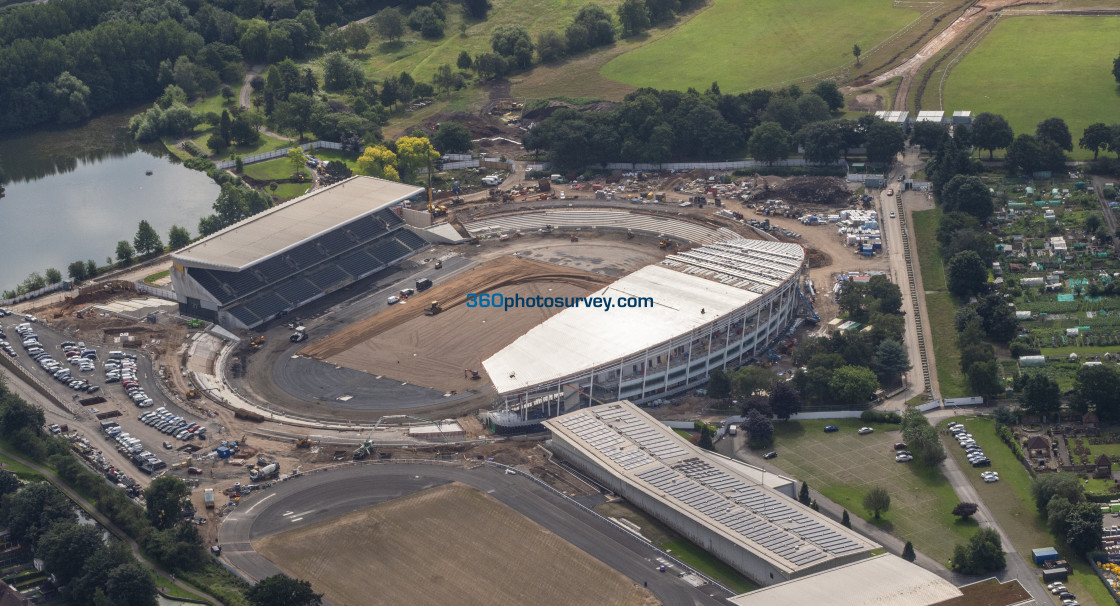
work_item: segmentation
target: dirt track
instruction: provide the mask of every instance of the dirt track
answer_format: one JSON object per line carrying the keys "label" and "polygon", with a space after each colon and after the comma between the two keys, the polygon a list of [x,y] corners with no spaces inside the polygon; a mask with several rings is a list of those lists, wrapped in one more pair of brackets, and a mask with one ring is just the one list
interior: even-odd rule
{"label": "dirt track", "polygon": [[292,531],[270,536],[254,543],[259,552],[293,575],[308,580],[334,604],[486,605],[497,604],[615,605],[634,606],[657,603],[649,593],[617,572],[488,495],[455,482]]}
{"label": "dirt track", "polygon": [[[481,360],[491,355],[543,320],[557,312],[558,308],[497,310],[465,307],[467,293],[500,292],[504,295],[578,296],[605,286],[613,280],[605,276],[513,256],[505,256],[483,264],[446,283],[414,296],[410,300],[369,317],[303,349],[300,354],[359,370],[445,391],[465,391],[478,386],[478,382],[464,377],[464,369],[481,370]],[[445,311],[433,318],[422,314],[431,301],[440,301]]]}

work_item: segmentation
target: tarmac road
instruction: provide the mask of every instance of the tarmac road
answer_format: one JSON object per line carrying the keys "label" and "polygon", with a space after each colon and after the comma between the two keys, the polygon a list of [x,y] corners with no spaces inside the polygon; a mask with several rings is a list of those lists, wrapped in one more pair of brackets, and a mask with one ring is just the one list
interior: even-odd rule
{"label": "tarmac road", "polygon": [[467,468],[439,465],[399,463],[353,466],[331,471],[311,474],[279,484],[251,498],[225,519],[219,531],[222,556],[227,563],[253,579],[260,579],[280,572],[279,568],[253,550],[250,541],[342,515],[421,490],[454,481],[470,485],[485,492],[638,583],[648,583],[648,588],[662,603],[676,606],[724,604],[725,593],[709,586],[694,588],[678,577],[672,567],[668,573],[657,573],[657,552],[643,541],[544,488],[531,480],[490,467]]}

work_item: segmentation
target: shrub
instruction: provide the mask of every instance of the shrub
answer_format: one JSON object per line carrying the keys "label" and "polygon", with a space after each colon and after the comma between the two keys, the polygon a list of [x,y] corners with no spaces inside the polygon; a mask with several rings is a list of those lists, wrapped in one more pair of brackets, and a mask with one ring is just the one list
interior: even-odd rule
{"label": "shrub", "polygon": [[896,412],[883,412],[872,410],[866,410],[861,413],[860,418],[862,421],[874,423],[901,424],[901,418]]}

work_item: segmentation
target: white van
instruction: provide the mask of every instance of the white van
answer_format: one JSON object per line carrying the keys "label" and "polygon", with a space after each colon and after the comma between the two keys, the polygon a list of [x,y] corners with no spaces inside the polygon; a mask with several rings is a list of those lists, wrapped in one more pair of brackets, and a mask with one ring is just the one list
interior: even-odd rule
{"label": "white van", "polygon": [[483,177],[481,181],[483,185],[491,186],[495,186],[500,184],[504,181],[500,176],[495,174],[496,175],[490,175]]}

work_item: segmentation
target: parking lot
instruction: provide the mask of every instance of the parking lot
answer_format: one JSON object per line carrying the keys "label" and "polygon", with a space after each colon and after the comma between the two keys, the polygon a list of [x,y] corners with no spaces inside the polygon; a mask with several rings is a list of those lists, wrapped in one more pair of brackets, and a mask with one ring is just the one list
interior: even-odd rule
{"label": "parking lot", "polygon": [[[76,415],[66,415],[55,405],[44,405],[48,424],[59,426],[50,430],[59,433],[78,434],[77,440],[85,439],[90,450],[102,451],[107,464],[118,471],[134,476],[139,483],[148,484],[148,473],[160,473],[161,468],[181,462],[197,449],[207,447],[219,431],[219,427],[211,427],[200,435],[199,428],[212,424],[179,407],[160,390],[150,360],[137,348],[126,349],[115,343],[85,343],[73,357],[84,357],[93,367],[82,372],[80,363],[69,364],[64,347],[77,348],[78,341],[58,333],[41,321],[27,322],[20,314],[0,318],[1,341],[9,341],[15,357],[5,350],[2,354],[22,367],[57,398],[65,402]],[[75,379],[81,379],[99,388],[93,393],[79,391],[58,380],[27,353],[38,349],[51,357]],[[138,415],[164,408],[169,417],[178,417],[183,425],[178,431],[164,433],[138,419]],[[126,447],[103,431],[102,423],[115,423],[135,441]],[[36,335],[37,346],[29,343],[27,348],[15,327],[27,323]],[[107,383],[106,363],[120,380]],[[142,392],[133,399],[125,390],[126,377],[129,386]],[[174,436],[193,424],[199,425],[190,435]],[[100,461],[90,460],[96,467]]]}

